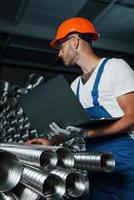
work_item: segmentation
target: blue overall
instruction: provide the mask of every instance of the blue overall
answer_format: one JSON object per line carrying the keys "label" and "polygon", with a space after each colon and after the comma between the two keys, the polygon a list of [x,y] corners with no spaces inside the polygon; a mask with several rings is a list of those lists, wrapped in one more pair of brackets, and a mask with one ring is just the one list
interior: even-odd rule
{"label": "blue overall", "polygon": [[[116,165],[115,168],[112,173],[93,172],[89,172],[90,192],[90,200],[99,200],[100,197],[101,199],[102,200],[134,200],[134,140],[126,133],[123,134],[105,137],[95,138],[86,138],[85,140],[87,151],[92,152],[112,152],[116,161]],[[104,107],[99,104],[98,99],[98,94],[99,96],[98,89],[99,83],[106,63],[109,59],[104,59],[98,70],[93,87],[92,94],[93,103],[93,107],[87,108],[85,110],[91,118],[97,118],[108,117],[108,118],[112,117],[105,109]],[[77,87],[76,96],[79,98],[80,81],[80,79]]]}

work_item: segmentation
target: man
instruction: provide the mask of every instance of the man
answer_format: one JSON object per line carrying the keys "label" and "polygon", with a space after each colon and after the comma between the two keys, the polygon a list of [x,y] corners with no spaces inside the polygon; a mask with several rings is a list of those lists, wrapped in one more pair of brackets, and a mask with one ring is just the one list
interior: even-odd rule
{"label": "man", "polygon": [[91,22],[84,18],[79,17],[75,17],[64,21],[59,27],[55,39],[49,44],[54,48],[59,49],[59,56],[63,61],[65,66],[69,66],[78,65],[81,69],[83,73],[80,77],[76,78],[72,84],[71,87],[87,113],[92,118],[105,118],[122,117],[118,120],[108,125],[94,128],[96,129],[83,130],[79,128],[70,126],[65,129],[63,129],[54,122],[49,125],[52,131],[51,136],[57,135],[68,136],[68,139],[75,137],[84,137],[85,139],[87,151],[108,151],[113,153],[116,161],[116,166],[114,171],[108,174],[98,173],[89,173],[90,187],[90,200],[97,200],[101,198],[104,200],[134,200],[134,142],[132,132],[134,125],[134,72],[124,60],[112,58],[110,59],[97,57],[92,50],[92,41],[97,39],[99,35]]}

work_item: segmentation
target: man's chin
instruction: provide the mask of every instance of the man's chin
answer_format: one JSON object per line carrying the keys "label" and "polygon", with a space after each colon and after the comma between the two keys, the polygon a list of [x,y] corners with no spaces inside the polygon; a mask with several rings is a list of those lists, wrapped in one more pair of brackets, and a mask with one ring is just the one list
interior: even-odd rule
{"label": "man's chin", "polygon": [[76,64],[68,63],[64,62],[64,65],[68,67],[74,66]]}
{"label": "man's chin", "polygon": [[64,62],[64,65],[68,67],[69,66],[71,66],[69,64]]}

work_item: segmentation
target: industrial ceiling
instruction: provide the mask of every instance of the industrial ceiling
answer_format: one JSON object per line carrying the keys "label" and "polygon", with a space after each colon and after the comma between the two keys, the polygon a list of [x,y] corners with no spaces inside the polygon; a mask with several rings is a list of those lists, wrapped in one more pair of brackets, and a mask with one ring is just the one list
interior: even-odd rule
{"label": "industrial ceiling", "polygon": [[66,0],[20,0],[1,0],[0,3],[0,59],[1,67],[6,66],[19,66],[26,70],[31,67],[37,69],[56,71],[59,73],[65,72],[75,74],[81,73],[77,66],[69,68],[64,67],[63,63],[57,57],[58,52],[50,47],[49,43],[54,37],[58,25],[64,20],[70,17],[77,16],[85,17],[91,20],[100,34],[100,38],[93,44],[94,50],[99,56],[106,57],[106,56],[113,57],[119,57],[125,59],[131,66],[134,70],[134,0]]}

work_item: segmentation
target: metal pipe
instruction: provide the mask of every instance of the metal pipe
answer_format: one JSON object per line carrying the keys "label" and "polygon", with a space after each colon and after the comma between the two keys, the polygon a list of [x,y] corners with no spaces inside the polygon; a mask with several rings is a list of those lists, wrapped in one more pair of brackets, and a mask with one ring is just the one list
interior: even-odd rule
{"label": "metal pipe", "polygon": [[33,144],[24,146],[26,149],[26,147],[31,148],[40,149],[51,150],[56,152],[58,156],[58,161],[57,165],[62,166],[60,167],[70,168],[74,166],[74,158],[73,154],[69,149],[65,147],[54,146],[38,145]]}
{"label": "metal pipe", "polygon": [[57,168],[53,170],[50,173],[54,174],[60,177],[61,177],[65,184],[66,188],[66,190],[65,194],[70,196],[71,197],[78,197],[82,196],[83,192],[84,194],[85,188],[85,184],[86,182],[84,176],[78,172],[68,169],[65,170],[61,168]]}
{"label": "metal pipe", "polygon": [[57,165],[62,166],[60,167],[70,168],[74,166],[74,157],[72,153],[69,149],[64,147],[54,146],[38,145],[34,144],[28,145],[30,144],[25,144],[9,143],[0,143],[0,147],[21,147],[26,149],[27,148],[33,149],[48,150],[55,151],[57,153],[58,157],[58,161]]}
{"label": "metal pipe", "polygon": [[103,11],[102,10],[100,14],[99,12],[99,14],[93,21],[93,22],[95,25],[107,14],[105,13],[109,13],[108,12],[112,7],[118,0],[114,0],[110,1],[108,5],[105,7]]}
{"label": "metal pipe", "polygon": [[20,200],[11,192],[7,192],[5,193],[0,193],[0,200]]}
{"label": "metal pipe", "polygon": [[69,149],[64,147],[65,148],[60,148],[62,147],[55,149],[58,156],[58,165],[64,168],[72,168],[74,165],[74,158],[73,154]]}
{"label": "metal pipe", "polygon": [[29,199],[34,200],[39,200],[40,199],[40,195],[30,189],[26,187],[20,183],[19,183],[15,189],[15,191],[16,195],[19,197],[19,200],[31,200]]}
{"label": "metal pipe", "polygon": [[35,192],[36,192],[40,195],[46,198],[51,199],[59,199],[64,195],[65,191],[65,185],[63,180],[59,177],[53,174],[51,174],[43,170],[40,170],[40,169],[28,166],[24,166],[22,176],[21,182],[26,186],[31,189]]}
{"label": "metal pipe", "polygon": [[34,200],[39,200],[40,199],[40,195],[39,195],[30,189],[28,188],[24,188],[24,189],[20,198],[20,200],[31,200],[29,199]]}
{"label": "metal pipe", "polygon": [[[120,6],[124,6],[132,8],[134,7],[134,2],[133,1],[119,0],[115,3],[118,4]],[[95,0],[102,3],[108,3],[109,4],[110,3],[109,0]]]}
{"label": "metal pipe", "polygon": [[21,147],[21,145],[17,145],[17,147],[13,146],[0,146],[1,149],[9,151],[17,155],[23,163],[31,165],[38,167],[41,167],[46,169],[50,169],[56,166],[57,162],[58,162],[58,158],[56,153],[50,150],[33,149]]}
{"label": "metal pipe", "polygon": [[5,151],[4,151],[0,149],[0,192],[5,192],[10,190],[16,186],[20,180],[21,179],[22,171],[22,167],[19,160],[16,156],[16,155],[13,154],[9,152]]}
{"label": "metal pipe", "polygon": [[112,153],[108,152],[99,152],[95,153],[91,152],[86,152],[82,153],[75,153],[73,154],[75,158],[75,161],[74,168],[78,169],[91,170],[105,172],[109,172],[113,171],[113,170],[115,166],[115,159],[113,157]]}

